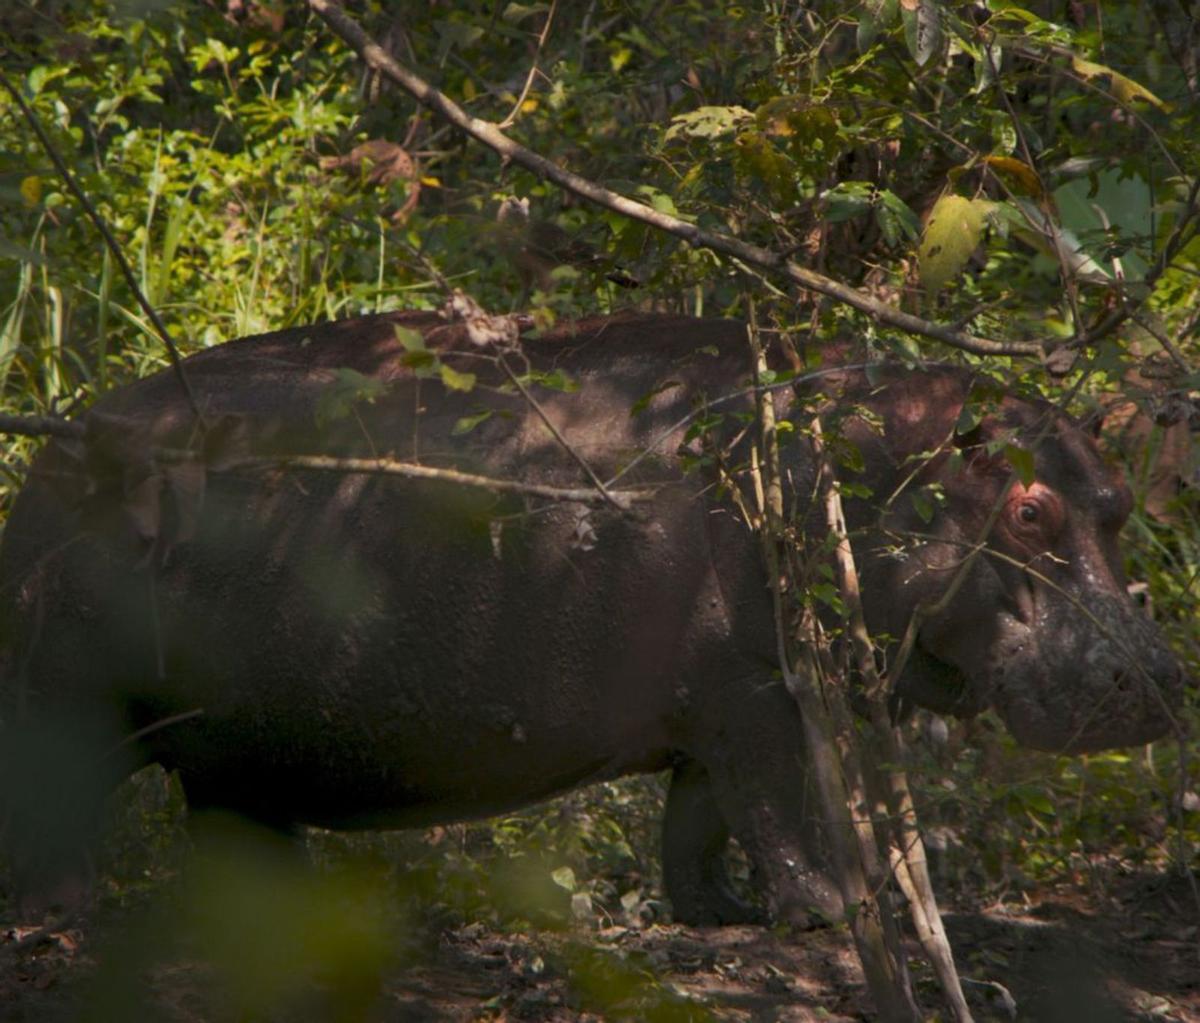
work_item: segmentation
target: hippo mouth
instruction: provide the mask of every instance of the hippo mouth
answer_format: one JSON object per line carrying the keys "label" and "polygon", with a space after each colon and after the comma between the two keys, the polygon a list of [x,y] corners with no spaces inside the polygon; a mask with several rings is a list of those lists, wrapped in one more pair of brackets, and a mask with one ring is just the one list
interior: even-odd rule
{"label": "hippo mouth", "polygon": [[914,647],[908,661],[895,685],[894,695],[902,705],[910,702],[933,712],[960,718],[974,717],[988,706],[986,688],[973,678],[971,673],[930,653],[918,642]]}

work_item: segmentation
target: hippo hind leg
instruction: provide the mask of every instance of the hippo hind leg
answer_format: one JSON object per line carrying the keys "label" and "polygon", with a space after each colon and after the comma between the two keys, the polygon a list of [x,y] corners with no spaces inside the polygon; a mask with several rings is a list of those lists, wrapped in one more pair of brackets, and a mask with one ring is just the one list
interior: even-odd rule
{"label": "hippo hind leg", "polygon": [[11,884],[14,906],[20,919],[33,921],[57,910],[74,914],[87,908],[91,901],[94,876],[93,852],[99,843],[104,802],[125,772],[125,751],[113,745],[111,729],[95,726],[85,717],[75,720],[60,717],[38,718],[26,715],[0,729],[0,844]]}
{"label": "hippo hind leg", "polygon": [[722,925],[765,922],[765,913],[739,898],[730,884],[724,854],[730,835],[729,828],[717,805],[706,769],[690,758],[674,768],[667,797],[663,825],[663,866],[665,887],[677,921],[691,925]]}

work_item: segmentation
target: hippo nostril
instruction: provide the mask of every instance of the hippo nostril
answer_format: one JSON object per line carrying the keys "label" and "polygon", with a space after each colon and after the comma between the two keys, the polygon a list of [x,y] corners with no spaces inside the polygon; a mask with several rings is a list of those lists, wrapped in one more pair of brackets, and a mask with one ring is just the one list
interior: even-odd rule
{"label": "hippo nostril", "polygon": [[1136,686],[1135,672],[1127,669],[1121,669],[1114,672],[1113,679],[1113,687],[1115,692],[1122,695],[1129,695],[1135,690]]}
{"label": "hippo nostril", "polygon": [[1149,585],[1143,581],[1128,584],[1126,590],[1130,600],[1138,609],[1149,617],[1153,617],[1153,605]]}

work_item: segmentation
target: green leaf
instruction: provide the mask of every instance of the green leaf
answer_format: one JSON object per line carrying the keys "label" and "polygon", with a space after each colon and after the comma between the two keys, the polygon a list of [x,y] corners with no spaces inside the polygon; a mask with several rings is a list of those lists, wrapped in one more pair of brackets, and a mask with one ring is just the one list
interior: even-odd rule
{"label": "green leaf", "polygon": [[30,95],[36,97],[43,87],[47,79],[50,69],[42,65],[38,65],[31,69],[27,76],[27,85]]}
{"label": "green leaf", "polygon": [[950,193],[939,199],[932,210],[918,254],[921,280],[930,295],[935,294],[961,273],[981,239],[987,216],[993,207],[991,202],[981,199],[969,199]]}
{"label": "green leaf", "polygon": [[982,420],[985,410],[979,402],[967,401],[962,406],[955,425],[955,435],[962,436],[968,434],[978,426]]}
{"label": "green leaf", "polygon": [[555,884],[569,892],[573,892],[576,886],[576,878],[572,868],[569,866],[562,866],[551,872],[551,877]]}
{"label": "green leaf", "polygon": [[706,413],[697,418],[689,427],[684,436],[685,443],[716,429],[724,422],[726,416],[722,413]]}
{"label": "green leaf", "polygon": [[1035,478],[1035,459],[1032,451],[1010,443],[1003,448],[1003,456],[1013,468],[1023,485],[1027,487],[1033,483]]}
{"label": "green leaf", "polygon": [[997,75],[1002,65],[1003,51],[999,42],[993,40],[974,49],[975,81],[973,92],[980,93],[995,83]]}
{"label": "green leaf", "polygon": [[548,5],[543,3],[525,4],[514,2],[509,2],[501,16],[504,21],[514,24],[534,15],[546,13],[549,9]]}
{"label": "green leaf", "polygon": [[536,384],[547,388],[565,393],[573,393],[579,390],[579,384],[560,368],[547,372],[533,372],[523,382]]}
{"label": "green leaf", "polygon": [[863,181],[845,181],[838,184],[822,193],[821,199],[825,206],[823,220],[834,223],[845,221],[866,213],[872,209],[877,195],[877,187],[873,182]]}
{"label": "green leaf", "polygon": [[426,351],[424,336],[418,331],[397,325],[394,328],[395,337],[407,352],[421,352]]}
{"label": "green leaf", "polygon": [[678,216],[678,211],[672,197],[668,194],[650,185],[642,185],[636,190],[655,211],[673,216]]}
{"label": "green leaf", "polygon": [[915,510],[925,525],[930,524],[934,516],[935,506],[929,494],[922,489],[910,492],[910,500]]}
{"label": "green leaf", "polygon": [[668,380],[658,385],[637,399],[633,404],[630,410],[630,416],[636,416],[646,409],[655,397],[669,390],[682,386],[681,382],[677,380]]}
{"label": "green leaf", "polygon": [[914,211],[898,196],[889,190],[882,190],[879,194],[879,201],[875,209],[876,221],[888,246],[895,246],[904,240],[915,241],[920,237],[920,221]]}
{"label": "green leaf", "polygon": [[470,392],[474,387],[477,379],[475,374],[456,370],[443,362],[440,366],[441,380],[446,388],[453,391]]}
{"label": "green leaf", "polygon": [[324,389],[318,399],[315,414],[316,422],[321,426],[349,415],[354,405],[360,401],[371,402],[386,392],[386,385],[379,379],[366,376],[353,369],[344,367],[337,370],[334,381]]}
{"label": "green leaf", "polygon": [[942,13],[938,0],[900,0],[901,17],[904,28],[906,43],[910,53],[917,64],[922,67],[936,54],[941,52],[945,43],[945,36],[942,26]]}
{"label": "green leaf", "polygon": [[417,376],[423,378],[435,375],[438,371],[440,364],[434,353],[424,350],[419,350],[405,353],[400,359],[401,364],[412,369]]}
{"label": "green leaf", "polygon": [[434,26],[441,40],[441,51],[443,55],[453,48],[467,49],[484,37],[485,33],[481,26],[447,19],[435,21]]}
{"label": "green leaf", "polygon": [[829,582],[819,582],[811,585],[808,590],[812,597],[829,607],[840,615],[845,615],[845,606],[837,586]]}
{"label": "green leaf", "polygon": [[464,435],[470,432],[493,415],[493,410],[487,409],[458,419],[451,431],[452,435],[457,436]]}
{"label": "green leaf", "polygon": [[[761,386],[768,387],[772,386],[792,380],[795,376],[795,371],[790,369],[782,370],[775,370],[767,369],[758,374],[758,382]],[[780,420],[777,426],[782,427],[786,424],[789,428],[791,424],[784,420]]]}
{"label": "green leaf", "polygon": [[708,139],[713,139],[736,131],[755,116],[747,109],[740,106],[703,106],[693,111],[673,117],[671,124],[664,137],[666,142],[681,137]]}
{"label": "green leaf", "polygon": [[895,21],[898,9],[898,0],[865,0],[857,28],[856,41],[859,52],[866,52],[873,44],[879,32],[888,30]]}

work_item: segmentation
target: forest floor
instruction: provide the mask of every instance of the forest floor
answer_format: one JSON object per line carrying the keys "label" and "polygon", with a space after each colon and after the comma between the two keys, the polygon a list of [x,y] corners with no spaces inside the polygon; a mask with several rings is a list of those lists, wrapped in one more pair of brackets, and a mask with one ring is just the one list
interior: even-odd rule
{"label": "forest floor", "polygon": [[[119,959],[120,936],[136,929],[130,911],[110,909],[20,952],[13,945],[26,931],[0,930],[0,1019],[16,1021],[155,1019],[176,1023],[199,1023],[226,1019],[394,1021],[400,1023],[489,1020],[570,1021],[620,1019],[658,1021],[835,1021],[872,1019],[856,958],[845,928],[826,928],[791,934],[757,927],[693,928],[667,924],[515,932],[479,922],[423,929],[419,936],[409,934],[366,988],[308,981],[304,992],[256,1012],[234,1009],[210,967],[185,946],[158,949],[152,964],[115,971],[127,989],[112,1003],[113,970],[104,968],[106,959]],[[1200,939],[1196,901],[1186,877],[1129,873],[1090,882],[1027,889],[1014,901],[981,907],[960,896],[957,911],[947,898],[946,922],[977,1018],[1099,1023],[1128,1020],[1200,1022]],[[939,1001],[929,971],[919,962],[914,942],[912,962],[919,997],[933,1019]]]}

